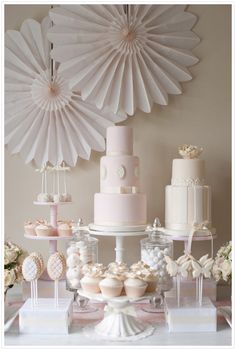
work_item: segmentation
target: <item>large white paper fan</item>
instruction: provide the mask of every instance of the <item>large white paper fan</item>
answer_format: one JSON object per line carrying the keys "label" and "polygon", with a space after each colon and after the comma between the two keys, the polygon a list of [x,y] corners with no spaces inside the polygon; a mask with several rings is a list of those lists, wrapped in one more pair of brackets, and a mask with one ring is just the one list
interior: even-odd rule
{"label": "large white paper fan", "polygon": [[93,105],[82,100],[79,93],[71,90],[68,79],[62,77],[58,70],[59,65],[52,62],[50,56],[51,43],[47,40],[47,32],[52,24],[50,18],[46,17],[41,24],[34,20],[28,18],[22,25],[20,31],[8,30],[5,36],[5,113],[6,117],[5,128],[5,143],[12,154],[20,153],[26,163],[34,161],[38,167],[48,162],[54,165],[59,164],[64,161],[71,166],[75,166],[78,157],[89,159],[91,150],[103,151],[105,147],[105,136],[107,127],[126,119],[126,115],[121,113],[116,115],[106,110],[99,110]]}
{"label": "large white paper fan", "polygon": [[137,107],[146,112],[150,112],[154,102],[163,105],[168,104],[168,94],[179,94],[183,91],[179,83],[193,79],[187,67],[191,66],[198,62],[198,58],[190,51],[198,44],[200,39],[191,30],[197,20],[196,16],[185,11],[186,5],[62,5],[50,10],[50,16],[55,25],[49,32],[48,38],[55,45],[51,56],[61,63],[59,70],[64,77],[71,78],[70,85],[73,89],[80,89],[83,100],[93,101],[99,109],[107,106],[115,113],[120,110],[132,115]]}

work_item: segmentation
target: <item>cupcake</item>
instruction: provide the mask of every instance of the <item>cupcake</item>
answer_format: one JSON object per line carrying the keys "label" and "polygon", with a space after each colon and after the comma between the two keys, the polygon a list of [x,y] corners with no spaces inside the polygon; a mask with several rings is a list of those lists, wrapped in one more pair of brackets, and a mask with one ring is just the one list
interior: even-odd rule
{"label": "cupcake", "polygon": [[141,279],[146,282],[147,282],[148,285],[147,286],[146,293],[152,293],[156,291],[158,279],[157,271],[155,271],[151,269],[143,269],[145,270],[141,270]]}
{"label": "cupcake", "polygon": [[72,229],[70,225],[66,222],[62,223],[60,223],[57,230],[58,232],[58,236],[72,236]]}
{"label": "cupcake", "polygon": [[113,262],[108,265],[108,272],[109,272],[114,275],[118,277],[116,278],[123,281],[126,279],[126,274],[127,274],[129,270],[127,264],[123,262]]}
{"label": "cupcake", "polygon": [[139,298],[143,296],[144,295],[148,285],[148,283],[140,279],[135,273],[131,272],[127,275],[128,278],[124,281],[124,285],[125,291],[127,296],[131,298]]}
{"label": "cupcake", "polygon": [[81,280],[81,286],[84,291],[92,293],[100,293],[100,289],[99,284],[102,279],[104,274],[105,268],[102,264],[86,264],[88,265],[84,265],[82,269],[82,274],[83,272],[84,276]]}
{"label": "cupcake", "polygon": [[142,261],[138,261],[138,262],[131,265],[130,268],[131,271],[135,272],[139,271],[143,269],[147,269],[151,267]]}
{"label": "cupcake", "polygon": [[35,236],[36,234],[35,230],[36,226],[36,224],[32,223],[34,222],[28,221],[26,223],[25,221],[24,228],[25,234],[30,235],[31,235]]}
{"label": "cupcake", "polygon": [[120,296],[124,285],[123,282],[123,280],[119,279],[119,276],[107,271],[105,274],[105,278],[99,283],[99,286],[103,296],[108,297],[116,297]]}
{"label": "cupcake", "polygon": [[35,229],[37,236],[50,236],[54,235],[54,231],[52,226],[50,224],[44,223],[42,224],[37,225]]}

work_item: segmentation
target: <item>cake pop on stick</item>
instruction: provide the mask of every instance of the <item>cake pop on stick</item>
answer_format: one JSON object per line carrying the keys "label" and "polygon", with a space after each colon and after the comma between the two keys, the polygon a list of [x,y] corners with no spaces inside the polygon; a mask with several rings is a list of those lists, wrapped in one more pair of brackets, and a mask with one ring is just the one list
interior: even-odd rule
{"label": "cake pop on stick", "polygon": [[58,306],[58,282],[64,275],[66,271],[66,260],[63,254],[59,253],[60,252],[55,252],[49,257],[47,265],[47,269],[49,277],[53,280],[54,280],[54,298],[55,306]]}
{"label": "cake pop on stick", "polygon": [[38,256],[34,255],[28,255],[24,260],[22,266],[22,273],[25,280],[31,283],[31,300],[32,306],[36,305],[38,300],[38,293],[37,280],[40,276],[42,272],[42,270],[40,260]]}
{"label": "cake pop on stick", "polygon": [[191,262],[188,255],[185,255],[181,256],[175,261],[170,257],[166,255],[165,258],[166,263],[167,263],[166,267],[167,271],[171,277],[176,277],[176,281],[177,287],[176,285],[177,295],[177,300],[178,308],[180,305],[180,282],[181,276],[186,278],[188,275],[188,270]]}

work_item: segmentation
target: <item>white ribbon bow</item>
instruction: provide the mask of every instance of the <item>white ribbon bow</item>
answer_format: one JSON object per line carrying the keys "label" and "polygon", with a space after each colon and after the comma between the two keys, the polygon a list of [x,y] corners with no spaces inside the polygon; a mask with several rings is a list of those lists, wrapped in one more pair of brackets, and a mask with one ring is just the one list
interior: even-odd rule
{"label": "white ribbon bow", "polygon": [[110,305],[106,305],[104,308],[105,316],[109,316],[109,315],[114,313],[117,314],[123,313],[123,314],[131,316],[136,317],[136,312],[134,306],[130,305],[131,306],[125,306],[122,308],[118,308]]}
{"label": "white ribbon bow", "polygon": [[206,220],[201,223],[193,223],[192,230],[191,228],[190,234],[188,240],[187,248],[186,249],[185,254],[191,254],[191,249],[193,237],[196,232],[200,230],[207,231],[211,236],[211,257],[213,257],[213,238],[212,233],[210,229],[210,222]]}

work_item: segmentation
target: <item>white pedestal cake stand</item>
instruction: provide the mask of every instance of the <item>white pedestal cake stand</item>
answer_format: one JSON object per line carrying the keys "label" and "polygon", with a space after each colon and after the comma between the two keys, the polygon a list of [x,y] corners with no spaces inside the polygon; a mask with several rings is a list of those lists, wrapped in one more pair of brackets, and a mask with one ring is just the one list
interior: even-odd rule
{"label": "white pedestal cake stand", "polygon": [[[184,250],[186,251],[187,249],[190,231],[188,230],[184,231],[170,230],[163,227],[159,227],[159,231],[163,232],[167,237],[174,241],[183,241],[184,243]],[[211,240],[212,244],[211,250],[213,251],[213,240],[217,237],[216,232],[216,231],[213,227],[210,234],[208,231],[204,230],[197,230],[192,238],[192,241],[207,241]]]}
{"label": "white pedestal cake stand", "polygon": [[[57,242],[60,241],[69,240],[73,237],[69,236],[67,237],[65,236],[60,236],[56,235],[52,236],[36,236],[24,234],[24,237],[28,239],[42,241],[48,241],[49,243],[49,256],[57,251]],[[65,205],[73,203],[71,202],[60,202],[56,203],[52,202],[42,202],[34,201],[33,204],[36,205],[45,206],[50,207],[50,223],[54,230],[57,230],[58,206]],[[40,279],[45,280],[50,280],[46,270],[45,270]]]}
{"label": "white pedestal cake stand", "polygon": [[124,243],[124,238],[127,237],[139,236],[143,236],[148,234],[149,233],[145,231],[147,227],[147,225],[132,226],[103,226],[92,224],[91,223],[88,227],[89,231],[91,235],[100,236],[106,236],[115,237],[116,239],[116,245],[115,249],[116,257],[116,262],[123,262],[124,260],[124,250],[125,252]]}
{"label": "white pedestal cake stand", "polygon": [[104,317],[102,321],[91,326],[84,328],[84,333],[89,336],[95,333],[101,337],[110,340],[116,340],[120,341],[131,340],[135,340],[143,338],[151,335],[154,331],[154,327],[150,325],[142,323],[136,319],[135,310],[131,303],[133,302],[151,298],[155,293],[146,294],[142,297],[138,298],[130,298],[126,296],[123,296],[111,298],[103,296],[101,293],[97,294],[88,293],[81,289],[79,289],[78,292],[81,296],[88,298],[95,301],[99,301],[107,304],[104,309],[105,313]]}

